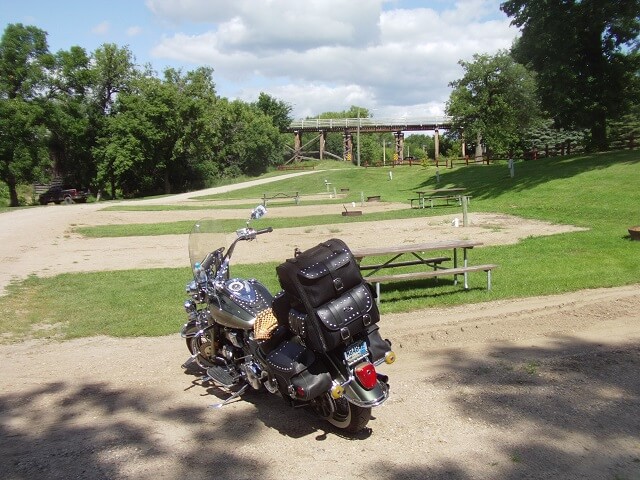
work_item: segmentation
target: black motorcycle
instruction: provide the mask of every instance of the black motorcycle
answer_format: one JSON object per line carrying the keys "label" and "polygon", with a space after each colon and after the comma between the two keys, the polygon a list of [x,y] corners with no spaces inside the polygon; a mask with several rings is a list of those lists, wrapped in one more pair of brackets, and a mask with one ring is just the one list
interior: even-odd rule
{"label": "black motorcycle", "polygon": [[[378,372],[376,367],[384,363],[391,364],[396,360],[390,342],[381,338],[376,324],[379,318],[373,292],[362,278],[354,258],[345,243],[335,239],[295,255],[277,269],[282,290],[275,297],[256,279],[235,278],[230,275],[231,257],[235,252],[241,263],[249,263],[260,257],[260,236],[271,233],[272,227],[255,228],[267,212],[263,206],[257,206],[243,228],[236,230],[228,248],[224,226],[229,220],[204,220],[195,224],[189,238],[189,251],[194,277],[187,285],[188,300],[183,304],[189,318],[181,331],[191,355],[182,368],[196,367],[207,373],[202,379],[229,391],[230,396],[217,406],[222,406],[239,397],[250,387],[257,390],[264,388],[271,393],[279,394],[293,407],[309,407],[338,428],[354,433],[364,428],[371,418],[371,408],[382,404],[389,396],[388,377]],[[254,250],[239,247],[252,244]]]}

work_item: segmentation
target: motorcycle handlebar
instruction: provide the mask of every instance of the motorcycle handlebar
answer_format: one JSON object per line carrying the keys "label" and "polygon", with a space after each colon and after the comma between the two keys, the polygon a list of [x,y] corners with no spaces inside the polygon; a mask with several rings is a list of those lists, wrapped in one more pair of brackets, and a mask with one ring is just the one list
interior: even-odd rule
{"label": "motorcycle handlebar", "polygon": [[258,235],[266,233],[270,233],[273,231],[273,227],[266,227],[268,228],[258,230],[256,231],[256,235]]}

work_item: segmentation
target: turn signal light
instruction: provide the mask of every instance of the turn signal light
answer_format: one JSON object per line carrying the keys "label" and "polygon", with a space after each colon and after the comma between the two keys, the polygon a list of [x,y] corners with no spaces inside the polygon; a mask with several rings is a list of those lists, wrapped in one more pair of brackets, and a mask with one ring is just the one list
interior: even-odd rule
{"label": "turn signal light", "polygon": [[355,367],[354,373],[356,377],[364,389],[370,390],[376,386],[377,382],[377,376],[375,368],[372,363],[362,363]]}
{"label": "turn signal light", "polygon": [[395,362],[396,360],[396,356],[395,352],[391,351],[387,351],[385,355],[385,359],[384,360],[386,364],[391,364]]}
{"label": "turn signal light", "polygon": [[343,386],[339,384],[337,384],[332,387],[330,392],[333,399],[338,399],[342,397],[344,395],[345,391]]}

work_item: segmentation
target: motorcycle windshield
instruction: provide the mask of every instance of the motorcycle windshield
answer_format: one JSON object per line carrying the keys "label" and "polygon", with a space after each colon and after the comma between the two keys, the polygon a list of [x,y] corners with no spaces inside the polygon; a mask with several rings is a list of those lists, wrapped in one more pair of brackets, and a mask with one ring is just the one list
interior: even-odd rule
{"label": "motorcycle windshield", "polygon": [[[260,206],[250,212],[251,216],[243,209],[224,211],[224,218],[216,218],[215,213],[209,218],[201,219],[194,224],[190,233],[188,243],[190,263],[194,275],[196,264],[203,264],[208,255],[212,255],[216,251],[221,249],[224,255],[231,245],[238,237],[238,233],[248,227],[258,230],[266,228],[269,221],[262,218],[267,214],[265,208]],[[260,249],[246,244],[260,243],[267,235],[258,235],[257,240],[249,242],[245,241],[240,241],[236,244],[233,255],[234,261],[239,260],[243,263],[251,256],[251,260],[247,263],[256,263],[260,261]]]}
{"label": "motorcycle windshield", "polygon": [[190,263],[193,272],[197,263],[201,264],[208,254],[220,248],[224,248],[228,245],[227,240],[229,233],[224,230],[224,225],[222,221],[211,218],[206,218],[196,222],[193,226],[190,233],[188,242]]}

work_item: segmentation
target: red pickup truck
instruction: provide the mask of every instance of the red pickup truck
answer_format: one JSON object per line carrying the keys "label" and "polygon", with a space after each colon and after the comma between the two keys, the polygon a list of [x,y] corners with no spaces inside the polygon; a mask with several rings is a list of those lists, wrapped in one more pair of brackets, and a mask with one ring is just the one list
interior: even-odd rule
{"label": "red pickup truck", "polygon": [[52,202],[56,204],[66,203],[64,204],[83,203],[87,201],[88,193],[78,189],[64,189],[59,186],[53,186],[39,196],[39,202],[42,206]]}

